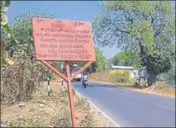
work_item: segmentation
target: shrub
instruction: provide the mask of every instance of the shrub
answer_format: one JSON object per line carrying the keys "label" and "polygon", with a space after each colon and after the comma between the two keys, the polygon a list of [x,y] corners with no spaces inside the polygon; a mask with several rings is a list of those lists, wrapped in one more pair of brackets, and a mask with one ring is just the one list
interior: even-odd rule
{"label": "shrub", "polygon": [[109,72],[112,78],[116,81],[122,83],[126,83],[130,81],[130,72],[129,71],[121,70],[110,70]]}
{"label": "shrub", "polygon": [[27,100],[32,98],[32,95],[35,90],[40,84],[42,80],[42,78],[44,74],[44,67],[40,64],[37,62],[31,62],[30,56],[27,56],[23,50],[24,49],[17,49],[14,53],[13,57],[14,65],[10,66],[6,64],[3,64],[1,67],[2,71],[1,69],[1,100],[2,104],[13,103],[22,100]]}
{"label": "shrub", "polygon": [[174,86],[176,85],[175,80],[176,79],[175,72],[175,66],[173,66],[168,72],[161,74],[158,76],[159,79],[165,82],[165,85]]}

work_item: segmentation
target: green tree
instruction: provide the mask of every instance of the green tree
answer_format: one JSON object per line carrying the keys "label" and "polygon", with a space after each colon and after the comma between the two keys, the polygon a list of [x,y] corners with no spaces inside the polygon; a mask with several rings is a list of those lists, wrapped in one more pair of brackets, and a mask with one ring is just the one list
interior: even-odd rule
{"label": "green tree", "polygon": [[137,69],[139,69],[139,66],[140,62],[139,58],[136,54],[135,52],[127,51],[123,50],[125,51],[122,51],[118,53],[114,56],[112,57],[111,62],[112,64],[122,66],[132,66]]}
{"label": "green tree", "polygon": [[162,80],[166,82],[166,85],[175,86],[176,85],[175,81],[176,77],[175,72],[175,57],[173,57],[172,63],[172,67],[168,72],[164,73],[163,73],[158,76],[160,80]]}
{"label": "green tree", "polygon": [[18,43],[18,42],[15,38],[15,36],[14,36],[10,26],[8,23],[8,16],[7,18],[6,13],[8,9],[8,8],[10,5],[10,0],[5,0],[7,1],[2,1],[0,2],[1,12],[1,30],[4,30],[4,33],[7,34],[8,38],[12,38],[10,39],[14,42],[12,43]]}
{"label": "green tree", "polygon": [[167,84],[173,86],[175,86],[176,84],[175,79],[176,81],[175,69],[175,65],[173,65],[173,66],[166,74],[166,78],[165,76]]}
{"label": "green tree", "polygon": [[[2,55],[1,59],[5,60],[8,64],[10,64],[9,61],[6,60],[9,59],[8,55],[8,51],[13,50],[9,48],[10,49],[6,50],[4,48],[5,45],[7,47],[9,45],[6,41],[5,37],[9,38],[11,43],[12,45],[12,43],[14,44],[18,44],[18,42],[14,35],[12,30],[8,22],[8,16],[7,18],[6,13],[8,9],[8,8],[10,5],[10,0],[5,0],[7,1],[2,1],[0,2],[1,14],[0,12],[1,16],[1,36],[0,49],[2,49]],[[0,55],[1,57],[1,52]]]}
{"label": "green tree", "polygon": [[23,15],[22,13],[22,15],[15,18],[13,22],[12,30],[14,31],[14,35],[19,42],[19,45],[24,45],[28,47],[27,50],[27,54],[31,56],[33,59],[34,57],[34,48],[33,46],[34,44],[32,36],[32,29],[31,18],[34,17],[47,18],[51,18],[55,17],[53,15],[42,12],[31,10],[26,11]]}
{"label": "green tree", "polygon": [[174,39],[175,29],[174,20],[175,22],[174,15],[174,9],[172,5],[171,1],[109,1],[102,4],[100,14],[98,14],[94,21],[93,27],[94,29],[94,36],[95,42],[101,46],[108,46],[106,45],[112,46],[115,44],[120,48],[130,50],[139,54],[140,58],[141,66],[146,67],[147,71],[150,75],[147,81],[149,86],[156,82],[156,76],[161,73],[168,71],[171,67],[171,57],[174,53]]}
{"label": "green tree", "polygon": [[[38,11],[33,10],[29,10],[27,11],[21,15],[15,18],[14,17],[13,23],[12,30],[15,37],[18,41],[19,43],[15,45],[16,44],[11,44],[7,47],[11,46],[10,47],[16,50],[20,48],[26,48],[25,53],[28,58],[30,58],[31,62],[35,65],[36,62],[33,60],[35,60],[34,53],[34,43],[32,35],[32,26],[31,19],[32,17],[49,18],[53,18],[54,16],[50,14]],[[40,67],[45,69],[42,70],[44,76],[44,71],[45,73],[47,72],[47,68],[42,66]],[[11,57],[13,58],[13,52],[10,52]]]}
{"label": "green tree", "polygon": [[96,57],[96,63],[91,66],[95,66],[97,71],[103,71],[104,70],[106,65],[105,60],[105,58],[99,48],[97,48],[95,49]]}

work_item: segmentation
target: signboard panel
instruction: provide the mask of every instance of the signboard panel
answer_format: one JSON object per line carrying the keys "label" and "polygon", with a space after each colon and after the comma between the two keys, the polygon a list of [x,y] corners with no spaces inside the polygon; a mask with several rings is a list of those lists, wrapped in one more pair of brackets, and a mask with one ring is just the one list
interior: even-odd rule
{"label": "signboard panel", "polygon": [[91,25],[89,22],[72,21],[66,20],[47,19],[45,18],[32,18],[32,22],[33,34],[35,50],[36,59],[39,60],[53,60],[74,61],[96,61],[95,56],[95,51],[93,41],[93,37]]}

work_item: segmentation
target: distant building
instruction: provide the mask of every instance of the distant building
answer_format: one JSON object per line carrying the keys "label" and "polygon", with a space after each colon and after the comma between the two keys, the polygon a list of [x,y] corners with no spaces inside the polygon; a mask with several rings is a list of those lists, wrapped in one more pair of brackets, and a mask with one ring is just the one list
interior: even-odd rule
{"label": "distant building", "polygon": [[129,70],[133,70],[135,69],[131,66],[119,66],[111,65],[112,70],[113,69],[117,69],[122,70],[120,69]]}
{"label": "distant building", "polygon": [[131,66],[119,66],[111,65],[111,69],[120,70],[125,70],[130,72],[130,76],[131,78],[135,78],[139,77],[138,72],[138,70],[136,70]]}

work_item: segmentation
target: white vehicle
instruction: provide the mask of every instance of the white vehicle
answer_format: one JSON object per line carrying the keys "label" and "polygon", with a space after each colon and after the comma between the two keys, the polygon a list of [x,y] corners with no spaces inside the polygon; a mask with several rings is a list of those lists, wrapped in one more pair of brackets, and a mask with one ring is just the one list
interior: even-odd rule
{"label": "white vehicle", "polygon": [[[74,76],[73,80],[80,81],[81,81],[81,77],[82,77],[81,73],[79,74],[75,77]],[[72,73],[72,77],[74,74],[75,73]]]}
{"label": "white vehicle", "polygon": [[[75,73],[78,73],[76,72],[80,69],[76,66],[75,65],[72,69],[72,75],[73,77]],[[82,76],[80,72],[76,77],[72,78],[74,79],[72,80],[81,81]]]}

